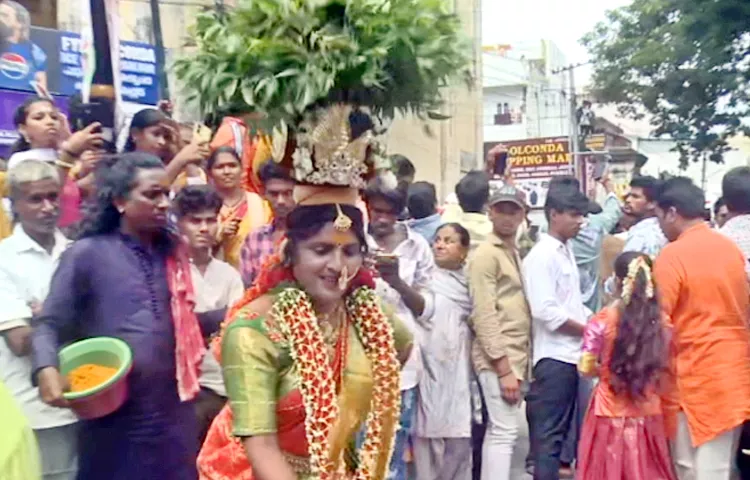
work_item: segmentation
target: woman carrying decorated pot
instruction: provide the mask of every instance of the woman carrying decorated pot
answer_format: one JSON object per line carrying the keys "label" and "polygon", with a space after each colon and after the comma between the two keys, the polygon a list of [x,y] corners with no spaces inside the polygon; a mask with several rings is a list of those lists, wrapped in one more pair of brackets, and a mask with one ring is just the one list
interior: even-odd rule
{"label": "woman carrying decorated pot", "polygon": [[[426,113],[441,106],[440,85],[449,84],[456,74],[468,79],[471,60],[457,17],[431,0],[392,2],[387,10],[377,2],[238,2],[237,7],[221,15],[206,13],[195,29],[197,50],[175,64],[175,73],[206,114],[231,104],[234,110],[262,113],[266,131],[272,131],[272,159],[294,171],[296,208],[287,216],[287,239],[275,261],[267,263],[244,298],[229,315],[221,336],[211,344],[222,365],[229,403],[213,423],[198,459],[199,474],[204,480],[385,479],[400,414],[400,367],[411,351],[411,337],[401,323],[385,314],[375,293],[371,272],[364,266],[367,249],[362,214],[356,205],[368,179],[388,167],[387,157],[376,137],[384,132],[380,116],[393,116],[396,110]],[[362,448],[356,448],[357,434],[365,429]],[[415,50],[414,45],[432,44],[431,48]]]}
{"label": "woman carrying decorated pot", "polygon": [[[408,357],[412,338],[399,322],[388,317],[380,307],[371,272],[365,267],[366,241],[361,212],[355,206],[364,180],[359,172],[371,171],[365,149],[347,157],[344,170],[329,157],[310,158],[309,152],[336,139],[323,135],[306,144],[296,138],[298,153],[307,159],[310,170],[297,170],[296,207],[287,218],[287,238],[280,254],[268,263],[243,301],[236,305],[215,351],[221,360],[230,405],[216,418],[197,461],[203,479],[234,478],[291,479],[319,474],[321,478],[358,474],[370,478],[384,478],[399,417],[400,392],[399,383],[400,360]],[[310,117],[323,131],[350,131],[351,106],[339,104],[318,111]],[[365,444],[357,453],[353,441],[363,422],[367,429]],[[366,133],[357,138],[343,137],[341,147],[370,140]],[[321,179],[321,183],[311,184],[310,179]]]}

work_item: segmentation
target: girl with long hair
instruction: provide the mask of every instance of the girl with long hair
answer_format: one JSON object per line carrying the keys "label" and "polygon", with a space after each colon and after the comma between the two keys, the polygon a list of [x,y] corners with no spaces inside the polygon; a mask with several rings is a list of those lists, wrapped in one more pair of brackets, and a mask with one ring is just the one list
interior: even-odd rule
{"label": "girl with long hair", "polygon": [[124,148],[124,152],[143,152],[159,157],[166,167],[167,180],[176,190],[189,183],[205,184],[207,179],[205,174],[200,165],[208,156],[210,152],[208,143],[203,143],[197,138],[187,142],[183,142],[180,132],[180,126],[161,111],[154,108],[144,108],[136,113],[131,120],[127,139]]}
{"label": "girl with long hair", "polygon": [[591,319],[585,328],[583,352],[579,366],[581,374],[599,377],[583,426],[579,445],[576,480],[676,480],[668,446],[660,397],[660,387],[667,373],[669,333],[658,302],[658,293],[652,277],[652,263],[647,255],[637,252],[624,252],[615,260],[615,270],[617,299]]}

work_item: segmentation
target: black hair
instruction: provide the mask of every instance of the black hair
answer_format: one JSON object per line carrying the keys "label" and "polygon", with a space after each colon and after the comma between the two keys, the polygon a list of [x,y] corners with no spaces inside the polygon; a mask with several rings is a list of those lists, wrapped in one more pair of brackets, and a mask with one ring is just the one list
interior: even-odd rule
{"label": "black hair", "polygon": [[686,219],[700,219],[704,218],[705,202],[704,192],[689,179],[685,177],[673,177],[665,182],[660,189],[657,199],[657,203],[660,209],[665,211],[673,207],[679,215]]}
{"label": "black hair", "polygon": [[548,192],[552,191],[558,188],[573,188],[580,191],[580,181],[574,177],[569,175],[563,175],[561,176],[556,176],[551,179],[548,188]]}
{"label": "black hair", "polygon": [[745,166],[733,168],[725,174],[722,181],[722,197],[729,211],[736,214],[750,214],[750,167]]}
{"label": "black hair", "polygon": [[[13,115],[13,122],[16,129],[18,130],[20,126],[25,125],[26,123],[30,107],[34,104],[42,102],[48,103],[56,108],[56,107],[53,101],[47,98],[35,95],[27,96],[23,103],[16,108]],[[11,155],[15,153],[22,152],[29,150],[31,146],[21,134],[19,137],[12,145],[10,151]]]}
{"label": "black hair", "polygon": [[467,248],[470,247],[471,239],[469,231],[464,227],[458,223],[444,223],[436,230],[436,234],[446,227],[452,228],[458,235],[462,246]]}
{"label": "black hair", "polygon": [[643,190],[644,195],[649,202],[655,201],[659,193],[662,183],[660,180],[654,177],[653,176],[642,176],[636,176],[632,178],[629,184],[630,188],[639,188]]}
{"label": "black hair", "polygon": [[229,146],[221,146],[213,151],[207,160],[206,165],[206,170],[210,172],[219,155],[224,154],[229,154],[233,156],[242,167],[242,161],[239,156],[237,152],[233,147]]}
{"label": "black hair", "polygon": [[403,155],[399,154],[394,154],[389,157],[392,163],[392,168],[394,173],[399,180],[404,178],[409,177],[413,178],[416,174],[416,170],[412,162],[408,158]]}
{"label": "black hair", "polygon": [[273,160],[268,160],[261,165],[258,171],[258,177],[263,185],[265,185],[272,180],[281,180],[295,183],[295,181],[292,177],[288,169],[283,167]]}
{"label": "black hair", "polygon": [[181,189],[172,201],[172,209],[177,218],[182,218],[187,215],[209,210],[214,211],[217,215],[223,205],[223,201],[215,189],[209,185],[189,185]]}
{"label": "black hair", "polygon": [[134,130],[142,130],[159,124],[167,119],[166,114],[155,108],[146,108],[137,112],[132,118],[129,129],[128,136],[124,149],[125,152],[133,152],[136,148],[135,142],[132,135]]}
{"label": "black hair", "polygon": [[410,216],[416,219],[420,219],[425,218],[436,213],[437,197],[435,186],[428,182],[421,181],[414,183],[408,187],[407,207],[409,211]]}
{"label": "black hair", "polygon": [[485,171],[475,170],[467,173],[457,184],[455,188],[455,192],[462,210],[467,213],[483,213],[485,207],[489,199],[490,190],[489,177]]}
{"label": "black hair", "polygon": [[[158,157],[147,153],[137,152],[132,152],[106,157],[98,162],[95,172],[95,194],[91,197],[84,210],[84,217],[79,227],[78,239],[108,234],[116,231],[120,226],[121,214],[114,205],[114,201],[119,198],[126,198],[137,184],[137,176],[140,169],[163,169],[164,165]],[[165,230],[164,235],[157,239],[157,247],[165,251],[171,250],[175,244],[175,240]]]}
{"label": "black hair", "polygon": [[404,211],[407,201],[407,192],[402,188],[389,188],[379,176],[370,182],[364,193],[365,201],[369,203],[374,199],[379,198],[387,202],[390,207],[393,214],[398,215]]}
{"label": "black hair", "polygon": [[721,208],[722,207],[726,205],[725,201],[724,201],[723,197],[719,197],[714,204],[713,209],[714,215],[718,215]]}
{"label": "black hair", "polygon": [[632,399],[636,400],[644,397],[649,386],[665,368],[667,355],[667,341],[662,321],[662,316],[655,285],[650,285],[654,290],[650,299],[648,295],[649,281],[647,274],[651,271],[652,263],[649,256],[639,252],[624,252],[617,257],[614,264],[614,273],[621,282],[628,276],[631,262],[639,258],[645,260],[646,268],[640,268],[633,279],[632,291],[628,303],[623,303],[619,309],[619,320],[609,367],[612,374],[610,382],[615,393],[623,394]]}
{"label": "black hair", "polygon": [[[322,205],[298,206],[293,209],[286,218],[287,231],[286,235],[288,240],[284,253],[287,258],[293,259],[298,242],[307,240],[319,233],[326,224],[334,222],[338,216],[338,210],[336,205],[330,204]],[[364,254],[367,250],[367,245],[363,215],[359,208],[351,205],[340,205],[341,210],[352,222],[351,230],[359,241]]]}
{"label": "black hair", "polygon": [[569,185],[561,185],[557,188],[553,189],[549,189],[544,207],[545,218],[549,221],[553,210],[557,212],[574,212],[583,215],[587,215],[589,208],[589,201],[587,197],[576,188]]}

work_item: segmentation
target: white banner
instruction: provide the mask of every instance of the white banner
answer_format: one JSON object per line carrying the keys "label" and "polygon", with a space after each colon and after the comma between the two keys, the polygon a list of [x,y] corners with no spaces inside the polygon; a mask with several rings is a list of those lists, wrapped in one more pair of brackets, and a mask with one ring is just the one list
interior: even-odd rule
{"label": "white banner", "polygon": [[126,116],[122,106],[122,92],[120,64],[119,5],[119,0],[104,0],[107,20],[107,24],[110,43],[110,49],[112,65],[113,79],[113,83],[115,91],[115,130],[113,138],[117,138],[119,132],[126,127]]}
{"label": "white banner", "polygon": [[81,90],[81,94],[83,103],[89,103],[91,87],[96,67],[96,55],[93,40],[93,31],[90,4],[90,0],[79,0],[79,6],[80,16],[82,23],[80,50],[80,57],[81,67],[83,74]]}

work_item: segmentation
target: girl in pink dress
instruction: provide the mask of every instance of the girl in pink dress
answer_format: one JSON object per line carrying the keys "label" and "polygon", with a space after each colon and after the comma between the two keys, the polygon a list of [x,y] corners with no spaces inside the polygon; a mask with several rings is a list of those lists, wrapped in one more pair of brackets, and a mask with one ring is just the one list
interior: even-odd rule
{"label": "girl in pink dress", "polygon": [[638,252],[624,252],[615,260],[618,299],[591,319],[585,328],[583,352],[579,366],[581,374],[599,377],[584,423],[579,444],[576,478],[580,480],[676,480],[670,455],[662,411],[659,384],[666,374],[669,350],[669,333],[658,304],[657,293],[652,278],[650,257]]}

